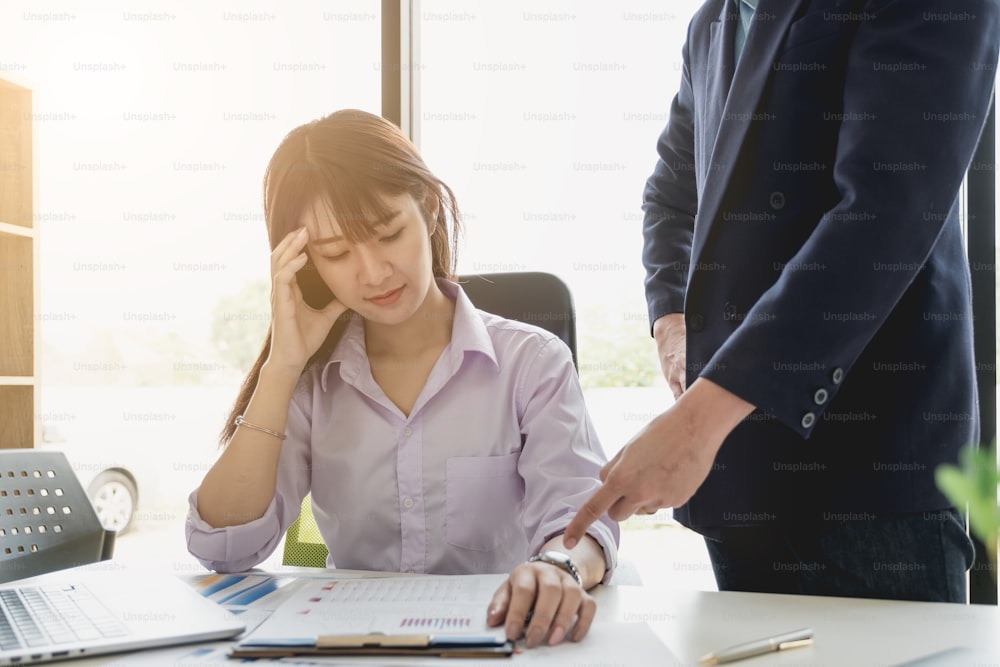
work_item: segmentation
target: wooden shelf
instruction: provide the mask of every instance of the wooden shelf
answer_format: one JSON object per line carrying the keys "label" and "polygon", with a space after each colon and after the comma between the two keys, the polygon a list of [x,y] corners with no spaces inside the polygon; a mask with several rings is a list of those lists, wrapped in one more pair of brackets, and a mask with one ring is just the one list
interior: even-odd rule
{"label": "wooden shelf", "polygon": [[4,315],[0,320],[0,376],[30,376],[34,374],[34,358],[33,331],[34,327],[33,246],[32,239],[13,235],[0,237],[0,306]]}
{"label": "wooden shelf", "polygon": [[17,376],[0,376],[0,386],[10,385],[23,386],[33,386],[37,380],[33,377]]}
{"label": "wooden shelf", "polygon": [[38,382],[39,370],[38,360],[39,338],[36,316],[38,309],[38,251],[34,215],[36,208],[32,91],[24,85],[0,78],[0,448],[37,447],[40,433],[37,421],[39,390]]}
{"label": "wooden shelf", "polygon": [[29,228],[33,227],[33,188],[34,174],[32,156],[32,116],[31,91],[19,85],[0,79],[0,219],[10,224]]}
{"label": "wooden shelf", "polygon": [[33,228],[16,225],[6,222],[0,221],[0,235],[5,234],[27,237],[28,238],[34,238],[35,234],[35,230]]}
{"label": "wooden shelf", "polygon": [[0,418],[0,442],[4,448],[34,446],[36,432],[34,416],[36,411],[34,407],[35,403],[34,388],[30,386],[0,386]]}

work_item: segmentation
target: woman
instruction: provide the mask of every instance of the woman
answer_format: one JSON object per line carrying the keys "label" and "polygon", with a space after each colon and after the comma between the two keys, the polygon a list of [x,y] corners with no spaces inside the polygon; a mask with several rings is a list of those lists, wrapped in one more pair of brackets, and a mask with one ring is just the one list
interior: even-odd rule
{"label": "woman", "polygon": [[563,547],[560,536],[582,502],[599,486],[598,476],[605,459],[589,419],[568,348],[558,338],[538,328],[476,311],[452,277],[459,216],[452,191],[429,171],[413,146],[392,123],[362,111],[343,110],[295,129],[281,142],[264,175],[264,206],[271,246],[272,322],[263,350],[245,382],[222,435],[224,450],[191,498],[186,530],[189,551],[211,570],[236,571],[251,568],[273,552],[310,491],[316,520],[330,553],[329,567],[449,574],[512,572],[489,606],[488,623],[504,626],[510,640],[525,632],[528,646],[584,637],[596,609],[587,589],[609,578],[616,564],[618,526],[605,515],[573,550]]}

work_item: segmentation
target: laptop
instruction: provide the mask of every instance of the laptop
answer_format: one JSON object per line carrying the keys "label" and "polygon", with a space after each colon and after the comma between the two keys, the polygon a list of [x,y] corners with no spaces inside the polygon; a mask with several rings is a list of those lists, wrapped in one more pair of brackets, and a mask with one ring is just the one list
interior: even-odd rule
{"label": "laptop", "polygon": [[0,449],[0,665],[41,663],[54,660],[233,637],[245,630],[243,623],[213,601],[206,599],[170,572],[150,574],[112,561],[115,534],[104,529],[66,456],[62,452],[27,449]]}
{"label": "laptop", "polygon": [[205,598],[180,579],[168,573],[152,575],[109,560],[0,584],[0,665],[38,663],[132,650],[231,638],[246,630],[244,624],[218,604]]}

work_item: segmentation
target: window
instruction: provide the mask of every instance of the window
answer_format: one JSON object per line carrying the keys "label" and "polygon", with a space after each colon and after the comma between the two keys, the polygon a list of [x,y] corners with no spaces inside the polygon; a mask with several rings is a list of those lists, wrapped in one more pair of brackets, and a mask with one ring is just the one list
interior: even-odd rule
{"label": "window", "polygon": [[305,1],[279,5],[268,2],[221,2],[135,3],[118,1],[83,6],[76,3],[6,3],[0,10],[0,78],[10,72],[33,90],[40,236],[41,409],[44,446],[63,449],[104,513],[119,517],[137,499],[132,528],[119,539],[118,552],[189,563],[181,532],[187,494],[197,485],[215,454],[215,440],[242,375],[221,353],[210,328],[214,318],[230,317],[246,324],[243,345],[259,349],[268,312],[224,310],[250,284],[267,280],[267,244],[261,209],[261,180],[266,162],[284,134],[294,126],[343,106],[380,111],[381,4],[367,0]]}
{"label": "window", "polygon": [[[654,146],[680,79],[680,55],[687,24],[699,2],[633,2],[597,6],[568,2],[463,3],[458,0],[423,0],[417,19],[420,51],[414,65],[420,92],[416,114],[417,136],[428,164],[454,188],[466,218],[466,240],[460,258],[462,272],[539,269],[556,272],[571,285],[577,305],[581,338],[581,377],[588,388],[660,383],[642,289],[640,193],[656,159]],[[650,416],[639,410],[630,424],[607,435],[606,447],[637,429]]]}
{"label": "window", "polygon": [[[412,64],[417,90],[413,132],[431,169],[453,187],[466,219],[465,241],[459,257],[461,272],[540,270],[556,273],[570,285],[577,307],[580,373],[594,422],[608,456],[613,456],[635,433],[673,401],[659,370],[645,305],[641,259],[641,192],[656,160],[655,143],[668,118],[668,109],[680,81],[682,48],[691,14],[703,3],[694,0],[581,3],[572,1],[471,3],[460,0],[421,0],[419,14],[414,16],[417,51]],[[622,554],[636,561],[645,581],[682,576],[709,590],[716,587],[701,538],[668,524],[670,513],[667,509],[654,517],[634,517],[625,523]],[[669,550],[682,567],[666,570],[659,555]]]}

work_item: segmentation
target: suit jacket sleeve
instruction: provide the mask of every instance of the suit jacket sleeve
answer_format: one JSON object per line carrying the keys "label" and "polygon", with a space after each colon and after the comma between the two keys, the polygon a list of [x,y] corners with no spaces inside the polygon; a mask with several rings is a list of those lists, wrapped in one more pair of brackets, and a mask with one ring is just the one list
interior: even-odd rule
{"label": "suit jacket sleeve", "polygon": [[693,97],[689,67],[688,48],[685,44],[683,56],[683,72],[679,91],[672,102],[669,120],[657,143],[658,158],[653,172],[647,181],[643,195],[643,263],[646,270],[645,287],[650,324],[663,315],[683,312],[695,215],[697,208],[693,138]]}
{"label": "suit jacket sleeve", "polygon": [[[955,224],[956,195],[972,157],[989,106],[997,60],[998,4],[990,0],[958,0],[944,4],[927,0],[871,0],[848,52],[842,112],[865,117],[863,122],[842,122],[832,169],[840,201],[825,214],[770,289],[765,292],[717,352],[703,375],[766,411],[806,437],[812,431],[803,422],[803,398],[815,391],[816,378],[808,373],[786,373],[777,362],[814,359],[847,372],[897,304],[929,256],[945,224]],[[863,225],[843,222],[856,219],[871,220]],[[810,406],[818,418],[825,406]],[[831,399],[839,385],[830,385]]]}

